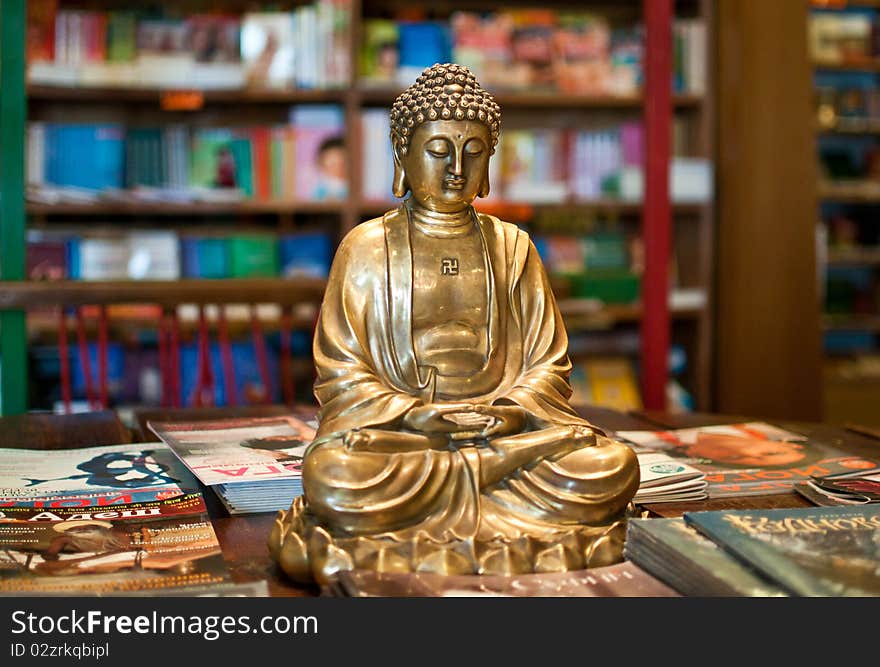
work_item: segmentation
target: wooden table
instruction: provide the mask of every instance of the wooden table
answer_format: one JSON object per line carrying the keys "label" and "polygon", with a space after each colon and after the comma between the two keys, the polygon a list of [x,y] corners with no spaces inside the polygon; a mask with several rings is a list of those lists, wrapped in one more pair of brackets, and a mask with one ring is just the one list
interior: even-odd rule
{"label": "wooden table", "polygon": [[[233,409],[154,409],[135,412],[138,424],[132,429],[126,429],[113,413],[102,413],[59,417],[44,415],[0,418],[0,443],[4,446],[57,449],[126,442],[149,442],[157,440],[146,427],[146,420],[190,420],[237,416],[274,416],[291,412],[283,406],[256,406]],[[319,593],[317,588],[291,584],[277,568],[269,556],[266,544],[275,514],[270,513],[231,517],[210,489],[202,489],[224,555],[234,580],[241,583],[267,579],[271,596],[313,596]],[[747,421],[748,417],[690,413],[681,415],[655,412],[623,413],[603,408],[579,407],[580,414],[604,430],[672,429]],[[728,509],[763,509],[810,506],[801,496],[793,493],[720,499],[693,502],[649,504],[642,507],[655,516],[679,516],[686,511]],[[867,457],[880,458],[880,440],[835,425],[767,420],[786,429],[823,440],[842,450]],[[314,407],[302,406],[295,411],[301,418],[314,415]]]}

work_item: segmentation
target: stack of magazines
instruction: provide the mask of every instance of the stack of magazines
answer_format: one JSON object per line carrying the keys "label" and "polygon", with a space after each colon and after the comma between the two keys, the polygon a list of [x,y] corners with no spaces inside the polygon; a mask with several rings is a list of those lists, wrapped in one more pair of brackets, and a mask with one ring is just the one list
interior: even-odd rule
{"label": "stack of magazines", "polygon": [[880,542],[877,538],[880,527],[880,505],[867,504],[854,506],[686,512],[681,519],[633,519],[628,522],[625,557],[684,595],[796,596],[825,597],[852,596],[880,596]]}
{"label": "stack of magazines", "polygon": [[150,422],[149,427],[177,456],[203,484],[212,488],[231,515],[276,511],[289,507],[294,498],[302,494],[302,460],[307,446],[314,439],[315,429],[309,424],[293,416],[260,418],[237,418],[208,421],[186,422]]}
{"label": "stack of magazines", "polygon": [[117,445],[57,451],[0,449],[0,595],[134,595],[153,594],[222,595],[232,582],[197,483],[163,444]]}
{"label": "stack of magazines", "polygon": [[707,483],[705,473],[682,461],[673,458],[663,453],[646,450],[637,452],[640,470],[640,485],[633,501],[640,504],[702,500],[707,498]]}

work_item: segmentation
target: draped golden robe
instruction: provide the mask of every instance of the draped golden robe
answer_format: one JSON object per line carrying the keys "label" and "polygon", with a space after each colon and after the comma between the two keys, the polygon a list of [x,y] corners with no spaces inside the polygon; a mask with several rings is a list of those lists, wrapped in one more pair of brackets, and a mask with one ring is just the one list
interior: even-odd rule
{"label": "draped golden robe", "polygon": [[[524,538],[552,546],[566,540],[567,549],[581,552],[562,569],[584,567],[584,546],[621,518],[640,481],[635,456],[629,448],[601,436],[585,439],[583,447],[555,460],[544,459],[487,488],[480,488],[478,446],[389,453],[350,450],[341,440],[349,430],[368,428],[398,430],[403,416],[416,405],[438,401],[516,404],[528,414],[528,431],[569,425],[594,428],[571,409],[566,332],[542,263],[526,232],[484,213],[476,216],[486,255],[489,300],[487,365],[468,379],[458,395],[437,397],[435,369],[419,365],[414,349],[412,330],[412,263],[409,220],[403,207],[356,227],[343,241],[335,257],[314,340],[314,356],[318,376],[314,390],[320,405],[318,434],[305,456],[303,475],[305,504],[296,506],[312,515],[334,537],[408,543],[488,545],[511,544]],[[279,518],[278,533],[290,532],[291,516]],[[471,571],[484,571],[477,553],[471,553]],[[275,551],[281,549],[282,537],[272,536]],[[532,561],[522,567],[531,572]]]}

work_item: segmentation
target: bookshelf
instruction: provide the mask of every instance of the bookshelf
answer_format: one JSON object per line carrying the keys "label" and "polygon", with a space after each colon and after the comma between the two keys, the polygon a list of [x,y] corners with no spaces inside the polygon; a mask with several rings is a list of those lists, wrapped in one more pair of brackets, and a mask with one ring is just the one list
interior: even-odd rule
{"label": "bookshelf", "polygon": [[[24,209],[30,229],[46,231],[73,226],[160,228],[195,226],[242,226],[281,233],[313,227],[327,228],[336,242],[354,226],[389,209],[389,204],[364,197],[362,110],[388,107],[402,87],[369,85],[356,74],[351,85],[328,88],[193,90],[179,86],[149,85],[123,88],[106,85],[50,85],[32,82],[26,85],[27,120],[47,123],[78,122],[167,125],[186,124],[194,128],[216,125],[286,123],[290,106],[322,104],[339,105],[344,117],[344,137],[348,152],[348,197],[334,201],[309,201],[292,198],[248,199],[236,202],[139,200],[128,195],[94,202],[29,200]],[[712,406],[712,310],[714,202],[708,201],[672,201],[674,280],[685,290],[702,290],[703,299],[698,305],[673,305],[669,311],[673,343],[686,351],[688,364],[680,379],[693,398],[693,408],[707,410]],[[545,124],[551,127],[603,126],[640,119],[646,101],[641,94],[563,94],[547,92],[500,90],[495,94],[505,113],[505,127],[516,128]],[[491,200],[477,203],[478,208],[530,229],[538,220],[566,218],[638,235],[643,213],[642,202],[603,195],[586,199],[568,195],[563,201],[550,203]],[[227,289],[237,290],[236,279],[224,279],[222,288],[210,280],[178,280],[165,285],[141,283],[144,287],[115,285],[115,292],[99,284],[69,285],[80,297],[57,285],[33,285],[26,288],[30,305],[64,295],[79,303],[127,297],[138,302],[148,295],[173,300],[185,293],[189,302],[206,302]],[[596,331],[628,332],[636,330],[643,317],[640,305],[629,303],[601,305],[571,296],[571,284],[562,277],[553,280],[572,339]],[[687,156],[713,159],[714,114],[711,53],[707,53],[705,92],[674,92],[671,100],[673,117],[680,123]],[[344,46],[352,73],[359,70],[359,54],[368,21],[401,13],[403,5],[393,0],[352,0],[350,26]],[[641,21],[642,2],[614,3],[592,0],[581,8],[609,18],[617,26]],[[675,16],[702,20],[710,36],[713,29],[713,3],[709,0],[681,0],[673,3]],[[422,13],[425,18],[446,21],[457,10],[488,11],[495,6],[459,0],[433,4]],[[132,7],[129,3],[111,0],[88,2],[61,0],[59,7],[100,11]],[[239,292],[244,296],[264,299],[298,287],[298,279],[277,279],[275,288]],[[205,3],[182,2],[173,14],[183,16],[201,11]],[[251,6],[231,0],[219,4],[230,12],[244,12]],[[536,2],[508,2],[516,9],[536,7]],[[295,9],[306,2],[277,3],[281,9]],[[31,335],[47,333],[36,325]],[[564,10],[567,3],[550,4]],[[269,331],[278,323],[266,322]]]}
{"label": "bookshelf", "polygon": [[[820,177],[818,188],[823,262],[820,266],[823,284],[824,390],[825,419],[876,424],[876,411],[865,406],[880,401],[880,375],[877,362],[880,357],[880,230],[877,226],[877,214],[880,209],[880,172],[873,164],[880,156],[877,133],[880,126],[880,53],[873,38],[880,23],[880,4],[875,2],[813,3],[810,15],[810,47],[816,93],[816,154]],[[848,44],[844,45],[841,29],[849,32]],[[853,400],[854,394],[861,394],[861,400]]]}

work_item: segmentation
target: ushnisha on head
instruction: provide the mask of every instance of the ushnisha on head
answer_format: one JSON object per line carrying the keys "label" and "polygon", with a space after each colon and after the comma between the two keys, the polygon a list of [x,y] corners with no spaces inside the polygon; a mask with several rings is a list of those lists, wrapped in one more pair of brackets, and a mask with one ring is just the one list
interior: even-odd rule
{"label": "ushnisha on head", "polygon": [[396,99],[391,111],[391,136],[395,165],[393,193],[400,198],[411,190],[415,202],[428,209],[440,212],[453,212],[468,207],[476,196],[484,197],[489,193],[488,164],[498,142],[501,120],[500,108],[491,95],[481,87],[468,68],[454,64],[435,64],[423,72],[413,84]]}

